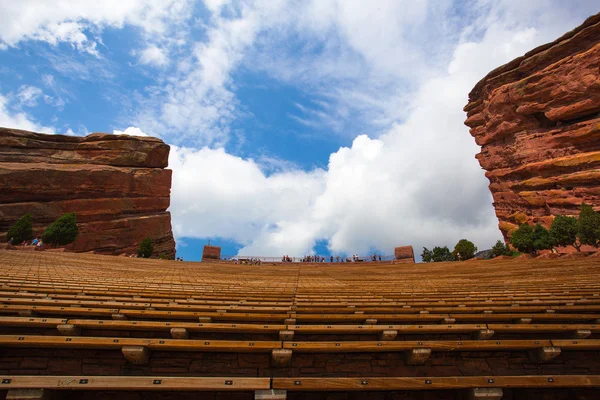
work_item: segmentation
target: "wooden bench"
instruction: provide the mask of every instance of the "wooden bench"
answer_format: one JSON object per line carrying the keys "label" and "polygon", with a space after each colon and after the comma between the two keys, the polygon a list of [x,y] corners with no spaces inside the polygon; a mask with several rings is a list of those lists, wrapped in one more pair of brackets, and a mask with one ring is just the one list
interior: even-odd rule
{"label": "wooden bench", "polygon": [[253,353],[271,353],[274,364],[281,366],[281,362],[290,363],[291,351],[286,350],[282,351],[282,341],[245,341],[211,340],[165,339],[120,338],[64,336],[14,335],[0,335],[0,347],[51,348],[84,349],[120,349],[128,361],[134,364],[147,364],[151,351],[220,352]]}
{"label": "wooden bench", "polygon": [[0,390],[31,389],[72,390],[116,390],[139,391],[167,391],[171,390],[184,391],[246,391],[270,389],[271,385],[270,378],[220,377],[156,377],[150,376],[146,377],[134,376],[30,376],[0,375]]}
{"label": "wooden bench", "polygon": [[273,378],[273,388],[294,391],[343,391],[348,390],[352,391],[359,390],[363,391],[380,390],[432,390],[482,388],[488,387],[497,388],[567,388],[600,387],[600,375],[554,375],[530,376],[488,376],[472,377],[468,376],[448,377],[392,377],[374,378],[370,377],[356,378]]}

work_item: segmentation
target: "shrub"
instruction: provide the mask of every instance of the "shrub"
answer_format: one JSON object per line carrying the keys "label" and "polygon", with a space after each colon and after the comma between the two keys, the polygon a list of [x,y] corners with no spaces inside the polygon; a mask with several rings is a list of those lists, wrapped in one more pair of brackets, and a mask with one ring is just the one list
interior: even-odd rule
{"label": "shrub", "polygon": [[433,252],[424,247],[423,249],[422,258],[424,262],[438,262],[451,261],[455,261],[454,257],[450,251],[447,246],[441,247],[437,246],[433,248]]}
{"label": "shrub", "polygon": [[456,245],[452,253],[453,258],[461,260],[467,260],[473,258],[477,251],[477,247],[470,241],[466,239],[461,239]]}
{"label": "shrub", "polygon": [[553,221],[550,230],[550,234],[552,241],[555,246],[562,246],[560,247],[570,246],[574,247],[578,251],[580,251],[580,244],[577,237],[577,227],[578,223],[577,218],[559,215],[557,215]]}
{"label": "shrub", "polygon": [[159,256],[159,259],[164,260],[168,260],[169,258],[165,253],[161,253]]}
{"label": "shrub", "polygon": [[26,213],[12,226],[9,229],[6,236],[6,241],[10,241],[11,237],[13,240],[13,244],[19,244],[25,241],[33,239],[32,222],[32,218],[30,214]]}
{"label": "shrub", "polygon": [[521,224],[517,230],[513,232],[510,239],[511,243],[519,252],[528,253],[533,253],[535,250],[534,243],[533,230],[531,226],[527,224]]}
{"label": "shrub", "polygon": [[500,240],[498,240],[491,250],[491,257],[494,258],[500,256],[508,256],[512,253],[506,244]]}
{"label": "shrub", "polygon": [[60,245],[60,246],[72,243],[76,238],[78,234],[78,228],[76,222],[76,217],[74,213],[68,213],[62,215],[47,228],[42,235],[42,239],[44,243],[48,243],[54,246]]}
{"label": "shrub", "polygon": [[150,258],[153,252],[153,242],[151,238],[147,236],[141,243],[139,247],[138,253],[138,257],[145,258]]}
{"label": "shrub", "polygon": [[424,262],[432,262],[433,260],[433,252],[425,247],[423,247],[423,250],[421,255],[423,263]]}
{"label": "shrub", "polygon": [[533,245],[535,251],[545,250],[549,250],[553,248],[553,242],[550,235],[549,231],[544,227],[538,223],[535,226],[533,230]]}
{"label": "shrub", "polygon": [[586,204],[582,204],[580,211],[577,227],[577,229],[579,240],[582,245],[591,245],[597,248],[600,240],[600,214],[594,211],[590,205]]}

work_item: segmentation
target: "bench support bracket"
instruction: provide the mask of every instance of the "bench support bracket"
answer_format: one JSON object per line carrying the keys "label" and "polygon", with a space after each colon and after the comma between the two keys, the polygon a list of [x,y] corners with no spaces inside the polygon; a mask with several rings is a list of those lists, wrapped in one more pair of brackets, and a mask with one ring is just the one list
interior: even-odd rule
{"label": "bench support bracket", "polygon": [[128,362],[132,364],[139,365],[143,365],[148,363],[150,355],[150,351],[147,347],[141,346],[125,346],[122,348],[122,352]]}
{"label": "bench support bracket", "polygon": [[412,349],[405,352],[405,363],[408,365],[421,365],[425,363],[431,354],[431,349],[425,348],[415,348],[417,349]]}

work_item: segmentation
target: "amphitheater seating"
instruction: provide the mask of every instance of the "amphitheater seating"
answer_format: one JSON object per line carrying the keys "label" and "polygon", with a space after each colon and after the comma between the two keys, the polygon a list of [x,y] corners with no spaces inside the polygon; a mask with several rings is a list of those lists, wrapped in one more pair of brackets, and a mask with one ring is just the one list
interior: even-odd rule
{"label": "amphitheater seating", "polygon": [[498,398],[503,389],[513,391],[512,398],[519,398],[519,390],[537,389],[547,391],[590,390],[600,395],[600,287],[600,258],[561,260],[509,260],[444,264],[287,264],[268,266],[175,262],[77,254],[0,251],[0,392],[9,390],[10,398],[20,398],[19,390],[103,390],[159,392],[182,391],[239,391],[238,395],[259,398],[310,398],[318,391],[469,391],[473,398]]}

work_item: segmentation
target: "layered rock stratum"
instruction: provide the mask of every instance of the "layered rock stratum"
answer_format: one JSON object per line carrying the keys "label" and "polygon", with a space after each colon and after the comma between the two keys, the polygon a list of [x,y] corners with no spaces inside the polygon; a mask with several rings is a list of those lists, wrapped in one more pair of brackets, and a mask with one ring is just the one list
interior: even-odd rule
{"label": "layered rock stratum", "polygon": [[34,233],[39,234],[53,221],[64,213],[75,211],[80,233],[75,242],[67,247],[74,252],[93,252],[111,254],[135,253],[141,241],[146,237],[152,237],[154,244],[154,254],[175,255],[175,244],[172,232],[170,212],[166,211],[170,204],[171,170],[167,169],[169,146],[157,138],[95,133],[82,137],[42,134],[0,127],[0,237],[4,238],[9,227],[25,213],[31,213],[34,223]]}
{"label": "layered rock stratum", "polygon": [[519,224],[539,222],[548,227],[555,215],[577,215],[581,204],[585,202],[600,209],[600,13],[589,18],[580,26],[551,43],[543,45],[492,71],[476,85],[469,95],[466,124],[482,151],[476,156],[488,177],[500,228],[506,239]]}

